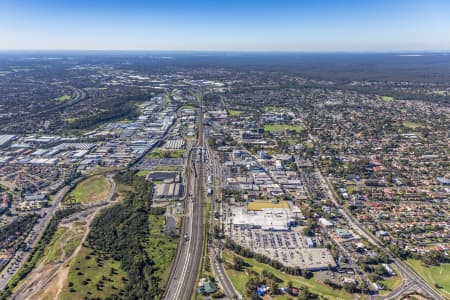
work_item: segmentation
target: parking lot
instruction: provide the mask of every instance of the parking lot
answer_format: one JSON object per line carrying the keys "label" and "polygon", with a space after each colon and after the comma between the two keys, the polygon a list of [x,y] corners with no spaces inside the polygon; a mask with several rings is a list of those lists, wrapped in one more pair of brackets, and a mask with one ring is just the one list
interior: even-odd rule
{"label": "parking lot", "polygon": [[277,260],[287,266],[313,270],[326,269],[330,264],[333,268],[336,264],[327,248],[317,248],[309,242],[302,232],[297,230],[289,231],[267,231],[260,229],[255,229],[243,228],[231,225],[227,229],[227,235],[237,243],[243,247],[255,252]]}

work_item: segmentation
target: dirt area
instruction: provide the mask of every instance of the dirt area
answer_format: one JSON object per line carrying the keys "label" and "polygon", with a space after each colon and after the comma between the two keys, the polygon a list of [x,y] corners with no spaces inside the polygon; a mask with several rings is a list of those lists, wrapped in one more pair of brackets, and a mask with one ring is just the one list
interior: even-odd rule
{"label": "dirt area", "polygon": [[[76,257],[89,233],[90,225],[96,214],[102,209],[114,203],[115,202],[108,202],[104,205],[87,209],[70,216],[60,222],[58,229],[47,248],[45,255],[39,264],[22,282],[15,290],[13,298],[18,300],[27,299],[39,299],[43,300],[58,299],[60,294],[66,283],[69,271],[71,261]],[[116,191],[116,186],[112,178],[108,176],[108,180],[111,184],[109,193],[106,202],[111,200]]]}
{"label": "dirt area", "polygon": [[[89,232],[89,226],[99,208],[90,210],[84,222],[81,222],[75,218],[73,222],[69,223],[61,223],[58,230],[63,232],[60,237],[56,239],[38,266],[30,274],[15,291],[14,299],[57,299],[59,294],[63,288],[66,281],[71,260],[77,255],[81,247]],[[73,248],[69,247],[72,243]]]}
{"label": "dirt area", "polygon": [[417,294],[410,294],[412,295],[408,295],[401,298],[403,300],[427,300],[429,299],[421,295]]}

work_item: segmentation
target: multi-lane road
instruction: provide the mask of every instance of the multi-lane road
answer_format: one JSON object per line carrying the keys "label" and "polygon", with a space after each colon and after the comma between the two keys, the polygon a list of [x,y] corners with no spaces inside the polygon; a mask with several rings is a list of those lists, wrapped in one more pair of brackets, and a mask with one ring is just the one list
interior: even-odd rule
{"label": "multi-lane road", "polygon": [[[228,299],[242,299],[242,297],[233,285],[225,270],[221,260],[222,254],[222,239],[214,239],[214,214],[216,210],[219,214],[219,220],[223,209],[223,203],[221,200],[221,188],[220,184],[222,180],[220,164],[215,157],[214,153],[207,143],[206,145],[206,149],[209,165],[210,173],[213,179],[214,187],[213,192],[214,190],[213,198],[218,199],[219,203],[213,200],[212,199],[210,214],[211,214],[210,223],[210,235],[212,242],[208,244],[209,257],[215,278],[221,288]],[[221,230],[222,223],[220,219],[218,226],[220,232]]]}
{"label": "multi-lane road", "polygon": [[380,299],[395,299],[408,292],[416,292],[435,300],[445,299],[425,281],[402,261],[393,255],[389,250],[385,248],[373,234],[369,232],[346,210],[339,204],[329,181],[319,172],[317,174],[331,201],[338,207],[340,212],[346,219],[351,228],[356,232],[381,249],[384,249],[391,257],[395,266],[401,274],[403,281],[400,287],[385,297],[377,296]]}
{"label": "multi-lane road", "polygon": [[[66,186],[58,192],[52,202],[50,207],[43,209],[44,216],[38,220],[38,222],[33,228],[29,235],[26,238],[24,242],[28,245],[33,249],[40,240],[45,231],[45,230],[54,214],[57,210],[61,201],[70,190],[81,178],[80,178],[70,183],[72,184]],[[18,250],[11,259],[1,272],[0,279],[0,290],[4,289],[9,281],[21,268],[28,260],[32,250],[29,251]]]}
{"label": "multi-lane road", "polygon": [[203,211],[205,196],[204,160],[203,153],[204,146],[203,115],[202,106],[201,104],[198,113],[198,132],[197,147],[193,147],[189,153],[186,174],[186,184],[187,196],[185,200],[185,216],[183,220],[183,227],[182,234],[165,293],[164,299],[171,300],[190,300],[194,292],[195,286],[200,268],[203,252],[204,226]]}

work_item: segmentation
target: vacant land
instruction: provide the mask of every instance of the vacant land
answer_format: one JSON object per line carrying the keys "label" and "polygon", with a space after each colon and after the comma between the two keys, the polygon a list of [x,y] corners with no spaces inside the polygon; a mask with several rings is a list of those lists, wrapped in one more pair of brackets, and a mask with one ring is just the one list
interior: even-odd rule
{"label": "vacant land", "polygon": [[446,297],[450,297],[450,263],[442,264],[439,266],[435,266],[427,267],[423,265],[420,260],[408,259],[407,262],[414,270],[417,273],[426,281],[432,286],[437,288],[440,293]]}
{"label": "vacant land", "polygon": [[185,151],[183,149],[173,150],[164,150],[160,148],[157,148],[147,155],[147,158],[182,158],[184,154]]}
{"label": "vacant land", "polygon": [[392,276],[383,280],[382,279],[382,284],[384,285],[386,289],[381,291],[380,290],[380,294],[387,294],[394,290],[401,285],[402,281],[402,278],[398,275],[394,275],[396,276]]}
{"label": "vacant land", "polygon": [[181,166],[158,166],[153,170],[158,171],[168,171],[166,172],[175,171],[182,171],[183,167]]}
{"label": "vacant land", "polygon": [[168,236],[164,233],[165,223],[165,215],[149,215],[149,220],[150,236],[145,245],[146,252],[158,268],[156,269],[155,274],[157,276],[161,279],[159,283],[161,288],[163,288],[167,282],[169,275],[173,259],[174,259],[177,247],[177,239]]}
{"label": "vacant land", "polygon": [[151,172],[147,170],[140,170],[135,174],[138,176],[144,176],[144,177]]}
{"label": "vacant land", "polygon": [[68,194],[64,200],[64,204],[69,204],[90,203],[100,201],[106,198],[109,192],[110,192],[111,184],[106,177],[102,175],[93,176],[86,179],[77,184],[75,188]]}
{"label": "vacant land", "polygon": [[438,91],[433,91],[432,93],[437,95],[444,96],[449,95],[450,92],[445,90],[436,90]]}
{"label": "vacant land", "polygon": [[381,96],[381,99],[386,102],[389,102],[394,101],[394,97],[388,96]]}
{"label": "vacant land", "polygon": [[87,247],[83,246],[71,263],[68,275],[67,283],[61,294],[61,299],[87,299],[84,297],[93,298],[99,298],[103,299],[114,294],[120,294],[120,290],[124,288],[127,280],[127,275],[120,267],[120,262],[116,261],[109,257]]}
{"label": "vacant land", "polygon": [[268,124],[264,126],[264,131],[269,131],[267,132],[274,131],[294,131],[298,133],[302,132],[304,130],[303,126],[299,125],[280,124]]}
{"label": "vacant land", "polygon": [[44,252],[37,267],[27,276],[20,286],[16,289],[15,294],[17,298],[31,299],[54,299],[58,297],[65,284],[69,263],[76,254],[82,241],[86,234],[87,226],[86,222],[76,222],[67,224],[58,228]]}
{"label": "vacant land", "polygon": [[[311,292],[320,295],[329,299],[355,299],[352,295],[342,290],[335,290],[328,286],[317,281],[314,277],[310,279],[306,279],[302,277],[288,275],[265,264],[255,261],[257,260],[241,257],[247,265],[247,268],[259,274],[261,274],[264,269],[284,281],[280,285],[280,287],[287,286],[290,280],[296,288],[301,286],[308,287]],[[244,271],[237,271],[229,269],[226,269],[228,275],[238,291],[245,297],[245,286],[250,276]],[[232,263],[234,256],[239,256],[228,249],[223,252],[223,259],[224,263]]]}
{"label": "vacant land", "polygon": [[228,110],[229,115],[232,116],[240,116],[243,112],[244,111],[234,110]]}
{"label": "vacant land", "polygon": [[271,201],[267,201],[263,200],[264,201],[255,201],[248,203],[248,204],[247,208],[250,210],[260,210],[268,208],[289,208],[289,205],[287,201],[281,201],[277,203],[275,203]]}
{"label": "vacant land", "polygon": [[63,102],[71,99],[71,96],[67,94],[63,95],[57,98],[57,100]]}
{"label": "vacant land", "polygon": [[66,259],[71,256],[74,252],[76,248],[80,243],[84,234],[86,229],[84,225],[80,224],[75,224],[70,227],[59,227],[52,239],[44,255],[44,262],[47,264],[53,263],[57,261],[62,259]]}
{"label": "vacant land", "polygon": [[403,124],[402,125],[407,128],[410,129],[414,130],[417,129],[417,128],[422,126],[421,124],[409,121],[405,121],[401,123]]}

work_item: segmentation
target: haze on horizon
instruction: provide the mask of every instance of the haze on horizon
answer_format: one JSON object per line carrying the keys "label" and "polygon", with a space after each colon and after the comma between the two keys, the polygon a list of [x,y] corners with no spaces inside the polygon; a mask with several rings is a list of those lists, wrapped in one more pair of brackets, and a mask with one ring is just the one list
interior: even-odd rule
{"label": "haze on horizon", "polygon": [[332,1],[328,0],[308,1],[243,1],[233,0],[217,2],[202,0],[185,1],[179,0],[154,1],[134,0],[127,1],[103,0],[94,1],[82,0],[76,1],[60,0],[5,0],[0,2],[0,50],[145,50],[160,51],[164,50],[187,51],[315,51],[324,52],[347,51],[353,52],[369,51],[378,52],[401,51],[450,51],[450,2],[442,0],[400,0],[396,1],[384,0],[374,1],[358,0]]}

